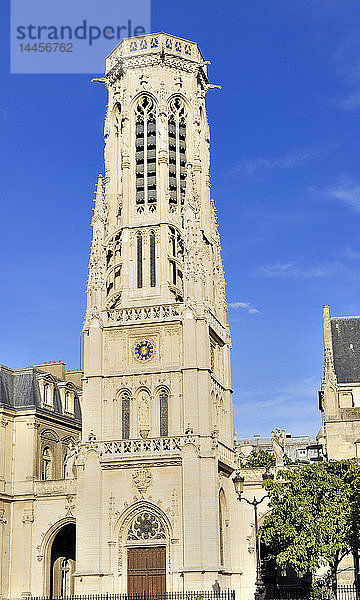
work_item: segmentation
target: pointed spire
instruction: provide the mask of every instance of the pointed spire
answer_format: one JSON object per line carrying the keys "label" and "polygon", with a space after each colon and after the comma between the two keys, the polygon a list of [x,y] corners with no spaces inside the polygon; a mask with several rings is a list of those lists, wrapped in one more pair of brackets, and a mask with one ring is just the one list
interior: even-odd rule
{"label": "pointed spire", "polygon": [[329,381],[336,382],[336,377],[333,358],[333,350],[332,341],[331,326],[329,306],[324,304],[323,309],[323,323],[324,345],[324,381]]}
{"label": "pointed spire", "polygon": [[103,176],[99,173],[97,180],[95,198],[95,202],[94,213],[92,221],[93,227],[96,221],[101,221],[105,226],[107,222],[107,209],[105,200],[103,180]]}

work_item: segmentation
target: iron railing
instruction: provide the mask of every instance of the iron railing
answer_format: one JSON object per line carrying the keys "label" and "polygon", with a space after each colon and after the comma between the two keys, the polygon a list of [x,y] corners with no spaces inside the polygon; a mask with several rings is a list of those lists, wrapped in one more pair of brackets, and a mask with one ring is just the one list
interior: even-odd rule
{"label": "iron railing", "polygon": [[360,594],[358,589],[353,585],[338,585],[336,595],[335,595],[330,588],[318,587],[314,586],[310,587],[301,586],[297,587],[284,587],[278,588],[269,593],[266,594],[266,600],[360,600]]}
{"label": "iron railing", "polygon": [[149,592],[128,594],[99,594],[56,596],[29,596],[27,600],[112,600],[235,600],[235,590],[206,590],[204,591],[186,591],[159,593],[153,593]]}

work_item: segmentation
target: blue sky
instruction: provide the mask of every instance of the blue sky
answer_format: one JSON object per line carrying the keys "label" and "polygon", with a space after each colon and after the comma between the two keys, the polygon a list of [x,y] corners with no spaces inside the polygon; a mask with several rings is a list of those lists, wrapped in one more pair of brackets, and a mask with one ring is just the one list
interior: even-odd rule
{"label": "blue sky", "polygon": [[[360,67],[360,3],[356,0],[246,0],[240,1],[184,0],[180,3],[152,0],[152,31],[163,30],[198,42],[206,59],[210,60],[209,80],[224,87],[208,93],[208,112],[212,137],[211,191],[217,205],[221,231],[233,348],[232,361],[235,424],[239,437],[258,433],[267,435],[274,426],[283,427],[295,434],[316,434],[320,423],[316,401],[322,373],[322,304],[330,304],[331,315],[360,314],[360,173],[359,169]],[[62,358],[70,368],[78,367],[79,339],[83,317],[90,237],[90,220],[96,177],[103,169],[103,121],[106,98],[103,86],[91,85],[89,75],[9,75],[8,5],[0,5],[1,31],[0,163],[1,167],[0,212],[0,362],[14,368]]]}

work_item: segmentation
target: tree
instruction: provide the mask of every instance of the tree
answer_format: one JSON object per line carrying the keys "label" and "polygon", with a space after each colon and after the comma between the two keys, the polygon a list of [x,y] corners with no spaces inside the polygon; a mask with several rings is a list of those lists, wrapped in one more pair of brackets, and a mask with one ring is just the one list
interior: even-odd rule
{"label": "tree", "polygon": [[350,459],[336,462],[322,462],[280,471],[277,480],[266,480],[263,485],[269,493],[271,511],[266,516],[260,534],[269,549],[269,558],[274,559],[284,574],[288,566],[292,566],[300,577],[309,571],[313,574],[321,566],[329,566],[333,592],[336,596],[338,566],[342,559],[357,548],[360,528],[360,465]]}
{"label": "tree", "polygon": [[252,468],[272,466],[275,465],[275,459],[274,455],[260,447],[258,448],[253,448],[248,457],[240,459],[240,466],[246,468]]}
{"label": "tree", "polygon": [[[256,448],[253,448],[248,457],[242,458],[240,460],[240,466],[243,468],[255,468],[273,466],[275,465],[275,456],[268,451],[260,447]],[[292,464],[289,458],[285,453],[284,457],[284,461],[285,465]]]}

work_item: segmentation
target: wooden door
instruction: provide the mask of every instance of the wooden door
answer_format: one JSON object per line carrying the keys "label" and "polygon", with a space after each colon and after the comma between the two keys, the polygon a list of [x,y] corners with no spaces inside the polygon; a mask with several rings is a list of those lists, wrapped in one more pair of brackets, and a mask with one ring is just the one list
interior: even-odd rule
{"label": "wooden door", "polygon": [[162,547],[143,548],[128,548],[128,594],[165,594],[166,590],[166,549]]}

